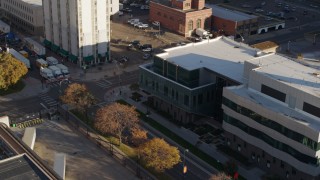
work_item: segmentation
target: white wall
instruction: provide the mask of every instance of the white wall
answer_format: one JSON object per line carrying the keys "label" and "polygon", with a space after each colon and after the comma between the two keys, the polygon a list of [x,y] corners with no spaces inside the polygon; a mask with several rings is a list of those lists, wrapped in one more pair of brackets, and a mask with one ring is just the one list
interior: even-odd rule
{"label": "white wall", "polygon": [[107,15],[105,10],[107,9],[108,5],[107,1],[97,1],[97,17],[100,17],[98,18],[97,19],[97,24],[98,30],[97,34],[98,38],[97,37],[98,49],[98,53],[101,54],[105,54],[107,51],[108,46],[108,42],[105,40],[109,39],[109,29],[107,29],[107,24],[109,24],[109,16]]}
{"label": "white wall", "polygon": [[69,47],[68,40],[69,42],[68,27],[68,18],[69,18],[67,14],[67,1],[63,0],[62,1],[60,0],[60,6],[61,22],[61,42],[62,40],[61,46],[63,49],[69,51]]}
{"label": "white wall", "polygon": [[78,42],[79,42],[78,37],[79,30],[77,26],[77,11],[78,13],[77,6],[77,0],[69,0],[69,9],[70,27],[70,32],[69,36],[70,40],[70,50],[71,54],[78,56],[79,48],[80,46]]}
{"label": "white wall", "polygon": [[60,39],[59,37],[60,33],[60,29],[58,13],[59,13],[58,8],[58,3],[57,1],[59,0],[51,0],[51,4],[52,18],[53,27],[52,25],[53,31],[53,42],[54,44],[59,46],[60,44]]}
{"label": "white wall", "polygon": [[82,18],[78,20],[82,22],[82,27],[79,25],[82,30],[82,34],[80,34],[80,37],[83,36],[83,40],[81,44],[81,45],[83,48],[83,57],[93,55],[93,47],[92,49],[93,41],[93,24],[94,19],[92,9],[92,1],[85,0],[81,0],[81,7],[82,15],[81,13]]}
{"label": "white wall", "polygon": [[109,0],[110,2],[110,15],[112,15],[116,14],[119,10],[119,0]]}
{"label": "white wall", "polygon": [[51,0],[43,0],[44,16],[45,25],[44,26],[45,31],[44,31],[45,33],[45,37],[47,40],[52,41],[51,26],[52,22],[51,21],[50,15],[51,17],[51,6],[50,8],[49,1]]}

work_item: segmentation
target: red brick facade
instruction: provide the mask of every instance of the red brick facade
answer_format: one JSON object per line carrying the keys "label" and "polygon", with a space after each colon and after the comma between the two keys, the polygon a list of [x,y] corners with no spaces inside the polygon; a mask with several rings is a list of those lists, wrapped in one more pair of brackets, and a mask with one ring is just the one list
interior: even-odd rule
{"label": "red brick facade", "polygon": [[256,34],[258,29],[258,18],[248,20],[244,21],[238,21],[238,22],[231,20],[226,19],[214,16],[212,16],[212,22],[213,28],[217,31],[222,31],[227,35],[235,35],[240,33],[243,36],[248,36],[254,34]]}
{"label": "red brick facade", "polygon": [[[210,28],[211,24],[211,20],[212,10],[211,8],[205,8],[204,5],[204,0],[193,0],[181,1],[171,0],[171,7],[152,1],[150,3],[150,10],[149,21],[160,21],[161,26],[173,31],[186,37],[189,37],[196,28]],[[194,8],[199,8],[204,7],[199,10]]]}

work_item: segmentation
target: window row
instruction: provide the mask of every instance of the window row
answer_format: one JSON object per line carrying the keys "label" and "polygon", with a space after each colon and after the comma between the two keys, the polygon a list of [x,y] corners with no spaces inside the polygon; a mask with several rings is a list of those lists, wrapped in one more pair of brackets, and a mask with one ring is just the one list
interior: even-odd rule
{"label": "window row", "polygon": [[28,15],[25,13],[21,11],[19,11],[14,8],[12,8],[12,7],[5,4],[4,3],[5,10],[6,8],[9,12],[14,14],[26,20],[28,20],[28,21],[33,23],[34,21],[34,20],[33,16]]}
{"label": "window row", "polygon": [[309,164],[316,166],[319,166],[319,159],[315,158],[316,157],[311,157],[300,152],[288,145],[284,143],[278,141],[272,138],[266,134],[262,132],[250,127],[238,120],[232,117],[225,114],[224,113],[223,120],[223,121],[236,127],[240,129],[246,133],[250,135],[263,141],[273,147],[290,155],[296,159],[304,163]]}
{"label": "window row", "polygon": [[313,150],[320,150],[320,143],[318,143],[307,137],[301,134],[289,129],[274,121],[264,117],[246,108],[239,105],[224,97],[223,98],[223,104],[236,112],[245,116],[255,121],[256,122],[276,131],[284,135],[289,138],[298,142],[312,149]]}

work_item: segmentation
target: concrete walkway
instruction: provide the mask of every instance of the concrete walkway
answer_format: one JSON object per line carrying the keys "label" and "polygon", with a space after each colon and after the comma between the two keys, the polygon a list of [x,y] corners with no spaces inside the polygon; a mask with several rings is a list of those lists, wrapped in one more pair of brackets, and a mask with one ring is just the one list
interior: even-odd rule
{"label": "concrete walkway", "polygon": [[[141,103],[149,96],[142,92],[138,92],[144,96],[140,102],[133,101],[130,97],[132,93],[128,86],[122,86],[106,92],[105,100],[112,99],[111,101],[118,99],[123,99],[127,102],[135,106],[139,110],[146,113],[149,110],[150,114],[149,117],[156,121],[171,131],[175,133],[185,140],[194,145],[198,142],[198,135],[187,129],[178,126],[170,122],[170,121],[159,115],[154,111],[149,109]],[[202,143],[197,146],[204,152],[223,163],[224,163],[230,159],[218,151],[214,145]],[[240,166],[239,167],[239,173],[244,177],[249,180],[254,180],[261,179],[261,176],[264,175],[264,172],[258,168],[246,169]],[[121,92],[122,96],[118,95],[121,87]],[[116,92],[111,96],[110,93],[112,91]],[[209,168],[213,166],[207,165]]]}
{"label": "concrete walkway", "polygon": [[50,89],[45,87],[47,86],[41,84],[40,80],[30,77],[26,77],[28,78],[24,78],[23,81],[25,84],[25,86],[23,90],[19,92],[10,94],[5,96],[0,96],[0,102],[11,101],[16,100],[23,99],[35,96],[39,95],[38,94],[47,92]]}

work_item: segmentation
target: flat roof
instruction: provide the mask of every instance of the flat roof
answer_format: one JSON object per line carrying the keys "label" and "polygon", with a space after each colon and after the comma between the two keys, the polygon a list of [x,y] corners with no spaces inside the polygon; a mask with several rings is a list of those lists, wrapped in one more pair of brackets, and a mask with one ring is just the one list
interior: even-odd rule
{"label": "flat roof", "polygon": [[181,46],[168,49],[165,49],[166,53],[157,54],[157,56],[181,67],[187,70],[193,70],[201,68],[206,68],[229,78],[239,83],[243,83],[243,73],[244,61],[254,58],[257,50],[247,45],[242,43],[236,42],[226,37],[219,37],[214,39],[209,40],[205,40],[199,43],[191,43],[184,46]]}
{"label": "flat roof", "polygon": [[275,54],[271,54],[250,60],[249,62],[253,63],[261,67],[255,69],[256,72],[262,73],[270,78],[274,79],[290,86],[296,89],[299,89],[305,92],[313,95],[319,97],[320,95],[320,71],[310,67],[305,66],[289,59],[286,57]]}
{"label": "flat roof", "polygon": [[43,173],[37,165],[30,159],[28,155],[24,154],[23,154],[8,158],[0,161],[0,175],[1,179],[20,180],[20,179],[37,180],[42,180],[49,179],[47,175]]}
{"label": "flat roof", "polygon": [[288,107],[287,105],[279,103],[269,98],[267,98],[260,93],[260,92],[249,89],[244,86],[233,86],[231,87],[227,87],[227,89],[239,96],[264,107],[265,108],[283,115],[286,116],[290,117],[298,123],[309,127],[319,132],[320,128],[320,122],[317,118],[313,118],[306,115],[294,109]]}
{"label": "flat roof", "polygon": [[42,0],[22,0],[22,2],[23,2],[30,5],[37,6],[42,6]]}
{"label": "flat roof", "polygon": [[212,8],[212,12],[213,16],[215,16],[226,19],[234,21],[243,21],[251,19],[258,18],[258,16],[252,15],[247,14],[239,11],[228,9],[226,9],[226,8],[211,4],[206,4],[206,7]]}
{"label": "flat roof", "polygon": [[[168,7],[177,11],[188,13],[186,12],[199,11],[210,8],[211,7],[206,7],[206,5],[203,9],[197,10],[199,9],[193,9],[193,8],[185,10],[173,7],[171,1],[169,0],[152,0],[151,2],[157,3]],[[181,1],[185,1],[183,0],[178,0]]]}

